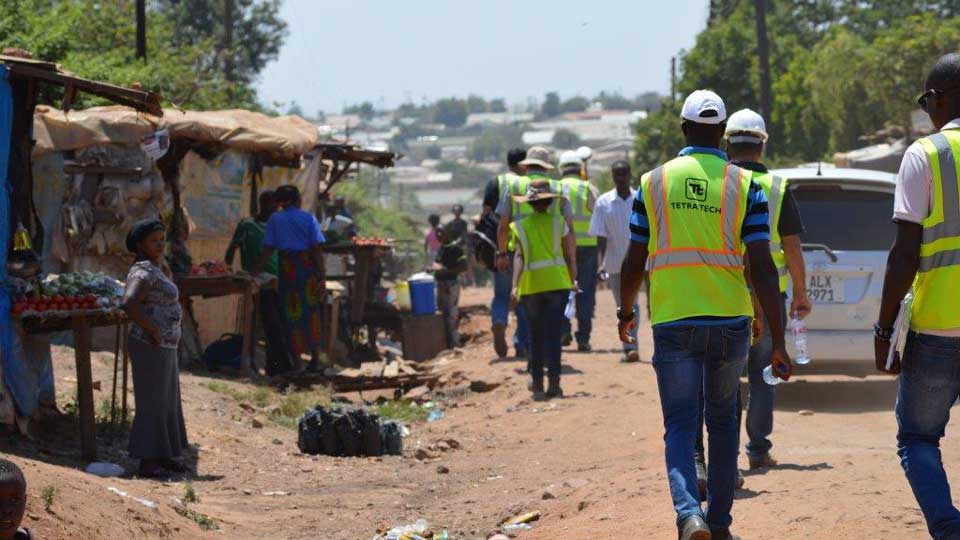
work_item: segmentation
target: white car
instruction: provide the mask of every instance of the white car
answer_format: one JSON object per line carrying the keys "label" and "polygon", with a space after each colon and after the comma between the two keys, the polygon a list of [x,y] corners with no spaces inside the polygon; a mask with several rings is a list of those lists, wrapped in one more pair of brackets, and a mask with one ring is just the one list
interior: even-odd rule
{"label": "white car", "polygon": [[[815,364],[819,360],[873,360],[873,325],[878,315],[888,253],[894,239],[896,227],[892,221],[895,174],[870,170],[824,167],[778,169],[771,172],[787,179],[800,211],[805,228],[802,238],[807,278],[807,293],[813,305],[813,311],[805,321],[808,329],[808,349]],[[788,349],[792,349],[788,323]]]}

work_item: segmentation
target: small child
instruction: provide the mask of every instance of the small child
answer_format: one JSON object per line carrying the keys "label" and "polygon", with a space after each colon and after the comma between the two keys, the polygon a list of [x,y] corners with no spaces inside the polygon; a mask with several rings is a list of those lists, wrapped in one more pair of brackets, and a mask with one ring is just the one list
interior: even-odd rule
{"label": "small child", "polygon": [[29,530],[19,528],[24,515],[26,504],[26,480],[20,468],[11,461],[0,458],[0,540],[32,540],[33,536]]}
{"label": "small child", "polygon": [[460,292],[459,275],[465,272],[468,268],[466,252],[463,248],[461,238],[452,238],[446,227],[437,228],[437,237],[441,245],[436,258],[436,264],[435,277],[437,284],[438,303],[443,315],[447,339],[448,348],[458,347],[460,343],[458,330],[459,314],[458,308]]}

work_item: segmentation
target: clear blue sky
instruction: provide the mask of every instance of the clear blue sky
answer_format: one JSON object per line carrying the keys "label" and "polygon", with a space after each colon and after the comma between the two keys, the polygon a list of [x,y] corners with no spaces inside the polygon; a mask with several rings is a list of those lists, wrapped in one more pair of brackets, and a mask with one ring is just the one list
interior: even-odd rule
{"label": "clear blue sky", "polygon": [[578,94],[593,95],[602,90],[614,90],[630,96],[647,91],[669,91],[669,58],[694,43],[695,35],[705,26],[708,0],[673,0],[665,2],[646,0],[355,0],[344,2],[317,0],[285,0],[282,12],[290,31],[279,58],[263,71],[259,85],[260,98],[265,104],[298,102],[308,116],[319,110],[338,113],[343,106],[368,100],[380,107],[392,107],[406,101],[475,94],[488,98],[505,97],[509,103],[521,103],[555,89],[563,97]]}

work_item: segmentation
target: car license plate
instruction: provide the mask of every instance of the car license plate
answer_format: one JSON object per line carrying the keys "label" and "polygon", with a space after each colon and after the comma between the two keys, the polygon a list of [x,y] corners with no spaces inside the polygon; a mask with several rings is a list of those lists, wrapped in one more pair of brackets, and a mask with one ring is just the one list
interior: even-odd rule
{"label": "car license plate", "polygon": [[815,304],[835,304],[844,303],[844,279],[834,275],[822,274],[810,274],[808,278],[807,295],[811,302]]}

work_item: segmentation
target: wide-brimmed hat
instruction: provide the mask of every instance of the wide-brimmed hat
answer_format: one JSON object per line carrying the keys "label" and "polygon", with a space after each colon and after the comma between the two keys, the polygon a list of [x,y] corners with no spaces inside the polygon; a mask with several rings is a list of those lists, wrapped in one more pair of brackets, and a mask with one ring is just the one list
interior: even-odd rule
{"label": "wide-brimmed hat", "polygon": [[541,146],[532,146],[527,152],[526,158],[518,164],[523,165],[534,165],[542,167],[545,169],[552,169],[555,167],[550,163],[551,157],[551,153],[549,149]]}
{"label": "wide-brimmed hat", "polygon": [[513,200],[518,203],[528,203],[559,198],[563,197],[562,195],[554,192],[548,180],[537,180],[530,183],[525,194],[513,196]]}

